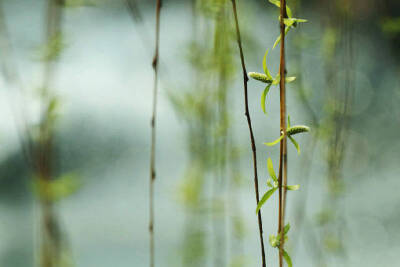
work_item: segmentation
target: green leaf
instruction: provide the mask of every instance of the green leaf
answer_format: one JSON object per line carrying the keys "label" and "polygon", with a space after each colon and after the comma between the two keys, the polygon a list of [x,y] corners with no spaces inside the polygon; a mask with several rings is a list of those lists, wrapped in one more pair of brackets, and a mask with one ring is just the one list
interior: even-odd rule
{"label": "green leaf", "polygon": [[267,180],[267,186],[273,188],[274,186],[272,182],[274,181],[270,178],[268,179]]}
{"label": "green leaf", "polygon": [[[281,35],[279,35],[279,36],[275,42],[273,46],[273,49],[278,45],[281,40]],[[285,37],[289,31],[291,27],[286,26],[285,29]]]}
{"label": "green leaf", "polygon": [[287,190],[295,191],[299,190],[300,186],[301,185],[289,185],[285,187],[287,188]]}
{"label": "green leaf", "polygon": [[285,18],[284,20],[284,24],[289,27],[293,26],[293,25],[296,21],[294,19],[290,18]]}
{"label": "green leaf", "polygon": [[[288,231],[289,233],[290,228],[290,224],[288,223],[284,226],[283,233],[284,231],[285,242],[286,242],[288,238],[287,235]],[[279,233],[276,238],[278,240],[276,241],[281,241],[281,233]]]}
{"label": "green leaf", "polygon": [[305,19],[295,19],[297,23],[304,23],[309,21]]}
{"label": "green leaf", "polygon": [[267,63],[266,60],[269,50],[270,49],[267,49],[264,55],[263,60],[263,68],[265,73],[270,80],[272,80],[272,76],[271,76],[267,67]]}
{"label": "green leaf", "polygon": [[266,101],[266,97],[268,93],[271,86],[271,84],[268,84],[265,88],[262,94],[261,101],[261,106],[264,113],[266,114],[265,103]]}
{"label": "green leaf", "polygon": [[296,77],[292,76],[288,76],[290,77],[285,77],[285,81],[286,83],[290,83],[296,80]]}
{"label": "green leaf", "polygon": [[288,266],[288,267],[292,267],[292,262],[291,258],[288,253],[284,250],[283,251],[283,256]]}
{"label": "green leaf", "polygon": [[[275,78],[275,79],[272,80],[272,85],[276,85],[280,83],[280,74],[277,74]],[[286,83],[290,83],[294,81],[295,79],[296,81],[296,77],[290,76],[289,77],[285,77],[285,81]]]}
{"label": "green leaf", "polygon": [[284,230],[285,236],[287,234],[290,229],[290,225],[291,224],[287,223],[284,228]]}
{"label": "green leaf", "polygon": [[296,27],[298,23],[303,23],[308,21],[304,19],[291,18],[291,17],[289,18],[285,18],[284,20],[284,24],[289,27],[293,26]]}
{"label": "green leaf", "polygon": [[280,8],[280,1],[278,0],[269,0],[269,2]]}
{"label": "green leaf", "polygon": [[290,128],[291,123],[290,119],[290,115],[288,115],[288,121],[287,128]]}
{"label": "green leaf", "polygon": [[274,181],[275,182],[279,181],[278,180],[274,171],[273,164],[271,158],[268,158],[267,161],[267,168],[269,173],[271,177]]}
{"label": "green leaf", "polygon": [[268,146],[273,146],[280,142],[283,138],[285,136],[281,135],[279,138],[272,142],[268,143],[263,143]]}
{"label": "green leaf", "polygon": [[278,188],[276,187],[277,188],[273,188],[269,190],[264,194],[262,198],[259,202],[256,209],[256,214],[258,213],[260,209],[265,203],[272,195]]}
{"label": "green leaf", "polygon": [[[269,2],[280,8],[280,1],[278,0],[269,0]],[[286,9],[288,17],[290,18],[292,17],[292,13],[288,5],[286,5]]]}
{"label": "green leaf", "polygon": [[292,137],[293,136],[288,135],[289,140],[292,142],[296,149],[298,153],[299,155],[300,153],[300,147],[296,140]]}
{"label": "green leaf", "polygon": [[254,79],[260,81],[264,83],[272,83],[272,79],[270,78],[266,75],[261,73],[253,72],[249,72],[248,75],[249,76]]}

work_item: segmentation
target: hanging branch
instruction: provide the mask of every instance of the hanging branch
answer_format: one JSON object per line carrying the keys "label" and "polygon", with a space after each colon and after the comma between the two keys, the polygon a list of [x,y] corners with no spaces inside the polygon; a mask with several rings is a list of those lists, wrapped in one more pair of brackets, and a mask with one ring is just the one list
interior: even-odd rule
{"label": "hanging branch", "polygon": [[[285,241],[284,232],[284,225],[285,208],[287,184],[287,157],[286,118],[286,104],[285,71],[286,73],[285,64],[285,26],[284,19],[287,18],[286,5],[286,0],[280,0],[280,32],[281,36],[280,57],[280,66],[279,70],[280,76],[280,133],[283,137],[280,142],[279,177],[278,175],[279,198],[279,212],[278,233],[281,237],[281,241],[279,247],[279,266],[282,267],[283,265],[284,239]],[[283,177],[281,176],[283,171]]]}
{"label": "hanging branch", "polygon": [[287,190],[297,190],[301,187],[298,185],[287,185],[287,137],[292,143],[300,155],[300,148],[298,143],[293,137],[293,135],[309,132],[309,127],[302,125],[297,125],[291,126],[289,115],[286,123],[286,98],[285,83],[293,82],[297,77],[286,77],[285,60],[285,36],[291,28],[297,27],[299,23],[307,22],[307,20],[292,17],[291,10],[287,6],[285,0],[269,0],[270,3],[280,8],[280,35],[275,42],[273,48],[281,41],[280,58],[280,62],[279,73],[273,78],[267,66],[267,57],[269,50],[267,50],[263,58],[263,67],[264,73],[250,72],[249,76],[267,85],[262,93],[261,102],[262,110],[266,113],[265,104],[266,98],[271,86],[280,84],[280,134],[279,138],[272,142],[263,144],[270,146],[280,143],[279,168],[278,179],[274,170],[271,158],[268,158],[267,163],[268,171],[271,177],[267,182],[267,186],[271,188],[264,194],[257,206],[256,212],[258,212],[270,197],[278,190],[279,196],[278,227],[277,236],[271,234],[268,241],[272,247],[279,249],[279,266],[283,267],[283,258],[287,262],[288,266],[292,266],[291,258],[284,248],[284,242],[290,229],[290,224],[284,224],[285,207]]}
{"label": "hanging branch", "polygon": [[[248,127],[249,129],[253,160],[254,178],[255,190],[257,206],[259,203],[259,191],[258,182],[257,161],[255,140],[253,132],[251,119],[249,111],[248,102],[248,86],[247,88],[248,78],[244,58],[240,34],[240,32],[237,13],[236,2],[235,0],[232,0],[233,11],[234,15],[236,30],[237,37],[237,41],[239,49],[241,62],[243,74],[244,94],[245,110],[245,115],[247,119]],[[262,267],[266,267],[265,251],[264,247],[263,234],[263,227],[262,222],[261,211],[259,210],[257,214],[258,216],[259,233],[260,239],[262,258]]]}
{"label": "hanging branch", "polygon": [[156,29],[155,50],[154,59],[153,57],[152,65],[154,72],[154,78],[153,101],[151,123],[151,141],[150,164],[150,192],[149,199],[150,197],[149,206],[149,223],[150,245],[150,267],[154,267],[154,182],[156,177],[155,162],[156,131],[157,98],[158,84],[158,70],[159,48],[160,22],[161,0],[157,0],[156,5]]}

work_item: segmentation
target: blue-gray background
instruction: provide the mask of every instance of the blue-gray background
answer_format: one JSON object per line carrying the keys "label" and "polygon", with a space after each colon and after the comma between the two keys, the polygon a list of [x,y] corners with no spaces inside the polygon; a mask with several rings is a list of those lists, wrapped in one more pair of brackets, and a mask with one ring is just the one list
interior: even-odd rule
{"label": "blue-gray background", "polygon": [[[63,29],[67,45],[59,61],[54,88],[62,99],[62,114],[57,125],[58,159],[59,169],[78,173],[84,183],[78,192],[57,204],[57,210],[71,246],[76,267],[103,267],[148,266],[148,189],[150,122],[153,75],[151,66],[155,18],[153,1],[139,1],[143,19],[140,23],[134,23],[123,1],[110,1],[102,0],[95,5],[67,9],[64,15]],[[399,150],[400,96],[397,39],[388,37],[380,32],[380,17],[369,14],[383,12],[375,1],[357,2],[365,4],[366,14],[364,19],[361,12],[354,34],[355,68],[357,78],[353,111],[358,114],[352,121],[343,173],[346,187],[341,203],[347,228],[345,242],[347,266],[395,266],[399,264],[400,243]],[[38,219],[39,211],[31,188],[30,173],[21,155],[15,113],[23,107],[28,121],[33,125],[39,120],[38,104],[33,92],[40,87],[43,63],[34,59],[35,49],[43,43],[44,1],[34,0],[13,0],[2,3],[15,59],[24,90],[23,97],[1,78],[0,86],[0,267],[37,266]],[[184,210],[177,197],[177,190],[188,162],[184,125],[177,117],[167,96],[167,90],[177,90],[188,83],[187,66],[183,52],[190,38],[191,8],[189,1],[167,1],[163,5],[161,31],[161,56],[157,143],[157,178],[155,188],[155,220],[156,266],[181,266],[180,256],[183,231]],[[231,115],[238,143],[242,149],[241,166],[245,182],[241,186],[239,199],[242,215],[245,219],[245,236],[243,243],[247,266],[259,266],[259,250],[248,130],[244,115],[242,83],[240,70],[231,89]],[[276,10],[265,1],[239,1],[241,23],[252,39],[253,45],[243,44],[249,70],[261,70],[261,59],[267,47],[271,47],[278,33]],[[266,191],[266,156],[277,157],[278,149],[263,147],[262,142],[273,140],[278,131],[278,90],[270,90],[269,114],[266,118],[259,107],[260,85],[253,81],[249,81],[249,100],[258,148],[261,190]],[[315,153],[309,182],[298,192],[290,193],[286,218],[291,221],[296,199],[307,192],[307,199],[304,217],[311,221],[321,206],[326,189],[324,152],[326,148],[324,142],[319,142]],[[304,49],[302,76],[318,94],[324,82],[320,51],[315,49]],[[318,42],[325,30],[320,23],[321,12],[311,4],[300,15],[310,20],[303,28],[312,42]],[[308,242],[306,238],[299,242],[293,257],[294,266],[309,266],[314,263]],[[266,243],[269,234],[276,231],[277,214],[275,197],[263,209]],[[288,86],[288,104],[298,123],[308,123],[304,110],[294,92],[295,87]],[[290,146],[289,175],[294,183],[302,183],[301,177],[296,177],[302,168],[300,158]],[[270,262],[277,262],[276,252],[267,245],[267,257]],[[275,73],[278,63],[278,53],[270,55],[270,64]],[[298,138],[305,152],[311,135]],[[328,262],[332,266],[342,266],[342,259],[331,258]],[[297,232],[296,224],[292,224],[292,232]]]}

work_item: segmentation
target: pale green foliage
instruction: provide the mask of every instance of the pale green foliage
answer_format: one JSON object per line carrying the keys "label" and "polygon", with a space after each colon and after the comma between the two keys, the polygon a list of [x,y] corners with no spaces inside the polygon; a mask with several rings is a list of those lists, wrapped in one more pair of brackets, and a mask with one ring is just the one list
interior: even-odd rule
{"label": "pale green foliage", "polygon": [[398,18],[388,18],[384,19],[381,26],[383,31],[388,34],[396,34],[400,32],[400,17],[396,17]]}
{"label": "pale green foliage", "polygon": [[47,200],[52,202],[57,201],[69,196],[77,191],[81,184],[81,181],[75,173],[69,173],[65,174],[58,178],[53,180],[47,180],[42,177],[40,178],[34,179],[34,186],[35,190],[41,199]]}
{"label": "pale green foliage", "polygon": [[74,8],[86,6],[94,6],[99,2],[101,2],[101,0],[66,0],[64,5],[66,6],[64,7],[69,7]]}
{"label": "pale green foliage", "polygon": [[53,61],[58,59],[62,51],[63,51],[66,46],[65,42],[64,42],[62,34],[59,32],[49,38],[46,44],[41,47],[38,48],[38,54],[37,58],[42,61]]}
{"label": "pale green foliage", "polygon": [[337,34],[338,36],[336,29],[332,27],[328,27],[325,31],[322,38],[322,54],[328,61],[333,59],[335,54],[335,50],[337,45],[338,39]]}

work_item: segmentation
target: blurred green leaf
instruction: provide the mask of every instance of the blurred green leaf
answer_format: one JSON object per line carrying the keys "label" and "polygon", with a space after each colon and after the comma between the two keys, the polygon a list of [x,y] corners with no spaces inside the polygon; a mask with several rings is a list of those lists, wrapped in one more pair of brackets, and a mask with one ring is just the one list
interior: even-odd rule
{"label": "blurred green leaf", "polygon": [[381,26],[383,31],[387,34],[394,35],[399,33],[400,31],[400,17],[395,17],[397,18],[385,18],[382,23]]}
{"label": "blurred green leaf", "polygon": [[[79,7],[88,6],[94,6],[96,5],[96,0],[66,0],[65,3],[65,7],[75,8]],[[97,0],[97,1],[98,3],[99,1]]]}
{"label": "blurred green leaf", "polygon": [[50,201],[57,201],[69,196],[77,191],[81,184],[81,183],[78,177],[75,173],[70,173],[63,175],[59,178],[52,180],[46,180],[43,178],[39,178],[35,179],[35,186],[36,190],[40,197]]}
{"label": "blurred green leaf", "polygon": [[63,36],[60,32],[58,32],[49,38],[46,44],[38,48],[38,59],[42,61],[52,61],[56,60],[60,56],[61,52],[65,49],[66,45],[64,41]]}
{"label": "blurred green leaf", "polygon": [[258,213],[260,209],[265,203],[272,195],[277,189],[277,187],[273,188],[269,190],[264,194],[262,198],[259,202],[256,209],[256,214]]}

